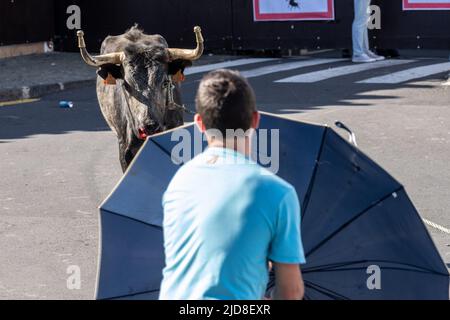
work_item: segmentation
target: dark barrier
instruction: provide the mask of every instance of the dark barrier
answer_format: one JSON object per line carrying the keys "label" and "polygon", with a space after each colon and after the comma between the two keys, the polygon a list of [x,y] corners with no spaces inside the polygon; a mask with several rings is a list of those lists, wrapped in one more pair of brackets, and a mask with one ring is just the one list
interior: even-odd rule
{"label": "dark barrier", "polygon": [[232,8],[230,0],[205,0],[185,1],[179,0],[171,1],[149,0],[131,0],[126,2],[114,0],[107,1],[103,0],[92,1],[82,0],[63,0],[56,2],[56,29],[57,45],[64,50],[76,50],[76,40],[75,31],[67,31],[66,24],[67,14],[65,14],[67,6],[74,4],[80,5],[82,15],[82,27],[85,32],[87,45],[91,51],[98,51],[101,43],[106,36],[121,34],[136,23],[149,34],[162,34],[166,39],[171,47],[195,47],[195,37],[192,28],[197,25],[202,26],[207,48],[212,49],[230,49],[232,37]]}
{"label": "dark barrier", "polygon": [[351,26],[353,18],[353,0],[335,0],[336,12],[336,17],[335,21],[274,21],[254,22],[253,17],[253,5],[252,1],[234,1],[233,11],[234,39],[233,44],[235,49],[239,49],[243,48],[250,49],[262,48],[271,49],[304,49],[302,48],[315,49],[347,47],[351,47]]}
{"label": "dark barrier", "polygon": [[[82,27],[85,31],[87,43],[91,51],[98,51],[101,42],[108,34],[120,34],[137,22],[148,33],[160,33],[166,38],[171,46],[189,47],[193,45],[194,37],[192,31],[194,25],[202,26],[208,50],[225,50],[298,49],[351,48],[351,26],[353,18],[353,0],[335,0],[335,21],[327,21],[253,22],[253,2],[249,0],[198,0],[194,1],[176,0],[167,1],[153,0],[132,0],[125,2],[117,0],[98,0],[94,1],[80,0],[39,1],[21,0],[12,1],[1,0],[0,5],[0,43],[7,44],[47,40],[53,36],[58,50],[76,51],[76,31],[67,29],[66,22],[68,15],[66,11],[69,5],[75,4],[81,6],[81,15]],[[402,0],[372,0],[373,4],[379,5],[381,9],[381,30],[371,31],[372,44],[384,49],[450,49],[450,11],[402,11]]]}
{"label": "dark barrier", "polygon": [[402,11],[402,0],[395,0],[383,1],[379,0],[374,2],[380,6],[382,14],[382,30],[376,30],[372,33],[373,43],[379,47],[399,49],[441,49],[450,50],[450,11]]}
{"label": "dark barrier", "polygon": [[48,41],[54,36],[54,25],[53,21],[54,11],[54,0],[42,0],[38,1],[28,0],[0,0],[0,45],[9,45],[23,43],[28,43],[44,41]]}
{"label": "dark barrier", "polygon": [[[351,28],[353,20],[353,0],[335,0],[335,21],[297,21],[275,22],[253,22],[253,6],[252,1],[245,1],[233,0],[233,28],[234,32],[233,45],[235,49],[245,48],[250,49],[294,49],[351,48]],[[450,11],[403,11],[402,0],[392,0],[386,1],[372,0],[372,4],[377,5],[381,8],[381,29],[371,31],[372,44],[380,48],[401,49],[415,49],[419,48],[436,49],[450,49]]]}

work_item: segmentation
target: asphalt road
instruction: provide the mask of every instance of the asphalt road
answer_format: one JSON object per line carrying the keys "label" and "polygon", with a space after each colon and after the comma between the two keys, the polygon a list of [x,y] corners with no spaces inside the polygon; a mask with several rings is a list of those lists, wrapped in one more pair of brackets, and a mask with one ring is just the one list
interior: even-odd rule
{"label": "asphalt road", "polygon": [[[0,240],[1,246],[0,299],[92,299],[94,295],[98,246],[98,222],[97,207],[113,188],[121,176],[116,139],[103,120],[96,101],[95,87],[87,87],[44,97],[38,102],[0,107]],[[254,77],[250,79],[255,89],[261,110],[285,115],[292,118],[310,122],[333,124],[335,120],[341,120],[355,131],[361,149],[379,163],[404,185],[422,217],[448,228],[450,227],[450,87],[442,85],[444,72],[400,84],[386,83],[357,83],[358,81],[403,70],[405,65],[345,74],[336,77],[308,83],[277,83],[273,81],[297,75],[299,70],[289,70]],[[430,227],[430,232],[445,262],[450,265],[450,235]],[[188,107],[193,108],[194,94],[202,73],[191,74],[183,87],[183,95]],[[81,289],[67,289],[67,268],[74,265],[81,267]],[[285,59],[280,61],[269,61],[256,65],[241,65],[233,69],[252,70],[258,67],[295,61]],[[449,61],[436,58],[413,61],[415,67],[444,63]],[[59,100],[72,100],[76,106],[72,109],[59,109]],[[330,66],[308,66],[302,73],[329,70]],[[339,66],[348,66],[349,62],[338,62]]]}

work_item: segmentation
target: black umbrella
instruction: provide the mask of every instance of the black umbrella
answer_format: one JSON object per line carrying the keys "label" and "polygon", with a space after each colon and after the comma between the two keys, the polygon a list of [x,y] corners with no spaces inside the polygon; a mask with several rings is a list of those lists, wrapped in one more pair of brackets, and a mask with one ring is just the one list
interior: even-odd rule
{"label": "black umbrella", "polygon": [[[279,169],[277,174],[295,186],[302,204],[302,236],[308,264],[302,266],[306,289],[305,297],[309,299],[449,299],[449,276],[448,271],[419,215],[402,186],[374,162],[328,127],[304,123],[264,114],[261,123],[261,129],[279,129]],[[157,299],[164,263],[161,199],[167,185],[181,164],[177,165],[186,154],[172,154],[173,147],[180,142],[174,138],[187,137],[179,129],[149,139],[120,183],[100,208],[101,224],[101,249],[97,293],[97,299]],[[199,134],[191,124],[185,128],[191,135]],[[192,143],[191,156],[201,150]]]}

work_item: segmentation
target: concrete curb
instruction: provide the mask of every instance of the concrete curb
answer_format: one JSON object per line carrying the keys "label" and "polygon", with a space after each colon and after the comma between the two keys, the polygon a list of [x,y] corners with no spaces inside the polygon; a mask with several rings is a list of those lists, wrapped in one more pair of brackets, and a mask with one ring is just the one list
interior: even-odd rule
{"label": "concrete curb", "polygon": [[89,79],[73,81],[62,83],[46,84],[31,86],[24,86],[20,88],[0,89],[0,102],[11,101],[23,99],[37,98],[48,94],[60,92],[69,89],[73,89],[89,85],[95,85],[97,79]]}

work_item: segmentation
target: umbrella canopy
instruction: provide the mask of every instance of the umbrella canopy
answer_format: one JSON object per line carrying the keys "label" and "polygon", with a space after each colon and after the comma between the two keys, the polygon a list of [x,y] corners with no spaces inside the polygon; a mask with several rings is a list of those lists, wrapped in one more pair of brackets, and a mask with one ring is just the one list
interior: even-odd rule
{"label": "umbrella canopy", "polygon": [[[418,213],[402,186],[378,165],[328,127],[294,121],[263,113],[260,129],[279,129],[279,165],[277,174],[295,187],[302,205],[302,235],[307,262],[302,268],[306,288],[305,299],[449,299],[449,278],[448,271]],[[191,133],[187,136],[179,129],[152,137],[145,144],[122,180],[100,208],[101,226],[101,246],[97,293],[97,299],[157,299],[164,265],[162,225],[163,212],[161,202],[162,196],[171,179],[181,165],[181,156],[172,153],[179,137],[192,137],[200,135],[192,124],[183,128]],[[201,150],[190,142],[192,156]],[[264,149],[259,155],[266,154]]]}

